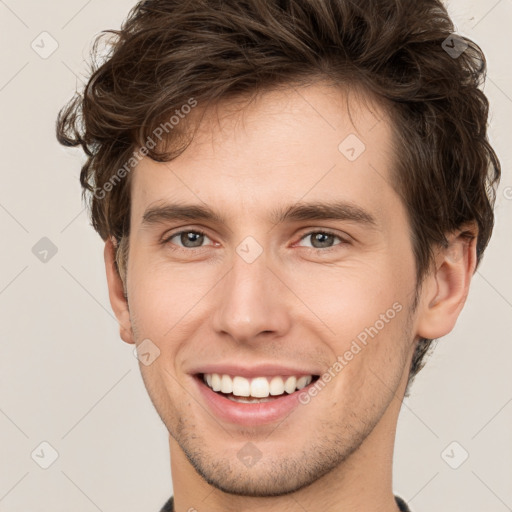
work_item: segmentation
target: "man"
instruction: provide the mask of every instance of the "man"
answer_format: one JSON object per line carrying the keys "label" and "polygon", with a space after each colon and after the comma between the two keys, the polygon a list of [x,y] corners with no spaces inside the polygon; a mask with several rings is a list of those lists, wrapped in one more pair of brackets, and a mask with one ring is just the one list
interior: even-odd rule
{"label": "man", "polygon": [[80,181],[91,200],[91,223],[105,241],[105,261],[111,305],[120,323],[120,338],[137,346],[142,375],[151,400],[168,430],[174,494],[162,511],[395,511],[409,509],[392,491],[392,462],[395,431],[401,403],[433,340],[450,333],[465,302],[471,280],[492,232],[494,194],[501,168],[486,135],[488,101],[479,88],[485,69],[485,58],[476,44],[453,34],[453,26],[442,4],[436,0],[405,3],[398,0],[244,0],[151,0],[137,4],[84,91],[61,112],[56,129],[61,143],[84,147],[88,157]]}

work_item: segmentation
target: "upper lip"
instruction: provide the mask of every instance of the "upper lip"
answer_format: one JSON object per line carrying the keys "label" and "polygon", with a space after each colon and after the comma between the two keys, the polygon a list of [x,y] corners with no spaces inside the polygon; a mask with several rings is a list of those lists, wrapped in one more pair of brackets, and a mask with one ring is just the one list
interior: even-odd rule
{"label": "upper lip", "polygon": [[241,376],[247,378],[252,378],[260,376],[286,376],[319,375],[323,372],[297,367],[293,368],[289,366],[280,366],[273,364],[263,364],[252,366],[242,366],[235,364],[221,363],[223,364],[210,364],[199,367],[189,372],[192,374],[211,374],[216,373],[221,375],[225,374],[233,376]]}

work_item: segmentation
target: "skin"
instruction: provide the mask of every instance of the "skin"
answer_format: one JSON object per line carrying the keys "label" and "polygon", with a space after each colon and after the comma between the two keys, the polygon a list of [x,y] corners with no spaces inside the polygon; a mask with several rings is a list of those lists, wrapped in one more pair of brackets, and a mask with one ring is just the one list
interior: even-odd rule
{"label": "skin", "polygon": [[[319,82],[307,87],[267,92],[248,104],[221,103],[215,111],[208,110],[190,147],[171,163],[158,163],[144,158],[133,172],[131,187],[132,201],[126,301],[121,280],[114,267],[113,242],[105,242],[105,259],[111,304],[120,324],[121,339],[137,344],[148,338],[160,349],[160,356],[150,365],[139,364],[150,398],[169,432],[175,511],[305,511],[398,511],[392,492],[392,458],[397,419],[407,383],[409,367],[417,337],[438,338],[450,332],[464,303],[476,260],[474,243],[452,232],[448,249],[436,251],[435,265],[421,286],[417,309],[411,310],[416,290],[415,266],[407,214],[401,199],[390,184],[394,158],[391,127],[384,109],[370,99]],[[249,365],[268,363],[304,366],[326,371],[364,329],[372,325],[397,302],[403,309],[306,405],[301,405],[281,422],[255,427],[243,427],[224,422],[210,414],[189,373],[197,365],[227,361]],[[323,202],[336,200],[349,202],[370,213],[376,220],[375,227],[351,220],[322,220],[273,223],[268,218],[272,209],[301,202]],[[142,216],[149,207],[175,201],[209,206],[227,219],[223,224],[200,220],[171,221],[144,226]],[[337,148],[350,133],[365,143],[367,149],[352,163]],[[252,236],[264,250],[260,257],[248,264],[235,250],[246,236]],[[262,454],[259,462],[247,468],[236,455],[250,440]],[[178,237],[159,243],[182,229],[203,231],[208,235],[194,244]],[[325,230],[335,233],[319,246],[314,234]]]}

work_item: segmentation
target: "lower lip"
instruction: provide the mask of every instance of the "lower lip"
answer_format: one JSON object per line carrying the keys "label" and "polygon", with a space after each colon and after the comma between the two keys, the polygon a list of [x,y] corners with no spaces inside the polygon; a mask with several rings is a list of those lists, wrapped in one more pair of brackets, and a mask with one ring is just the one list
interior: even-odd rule
{"label": "lower lip", "polygon": [[315,384],[315,381],[289,395],[287,394],[270,402],[254,403],[242,403],[233,401],[220,394],[215,392],[205,384],[201,377],[196,375],[194,379],[197,383],[200,392],[215,416],[227,422],[234,423],[245,426],[253,426],[262,425],[280,420],[284,418],[288,415],[300,404],[299,399],[299,394],[305,391],[307,392],[309,387]]}

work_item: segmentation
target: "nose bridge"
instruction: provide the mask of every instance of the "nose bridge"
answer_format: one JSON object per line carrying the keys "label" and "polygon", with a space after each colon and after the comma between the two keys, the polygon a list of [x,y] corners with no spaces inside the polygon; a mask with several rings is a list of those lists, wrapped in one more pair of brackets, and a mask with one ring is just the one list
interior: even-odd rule
{"label": "nose bridge", "polygon": [[224,332],[229,334],[238,341],[249,341],[262,332],[272,332],[277,335],[283,333],[289,326],[287,315],[282,305],[283,301],[283,290],[279,290],[273,273],[267,268],[270,254],[252,237],[247,237],[237,246],[232,259],[232,266],[218,291],[219,295],[214,316],[214,327],[217,332]]}

